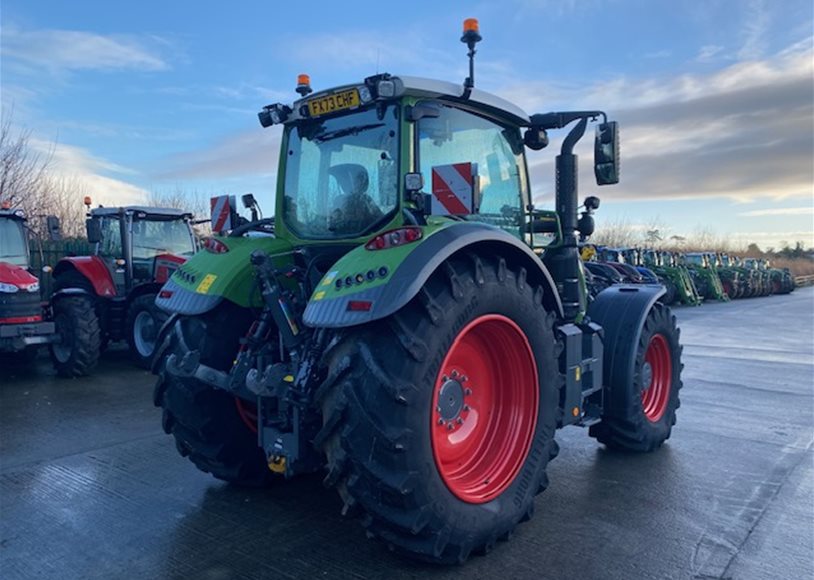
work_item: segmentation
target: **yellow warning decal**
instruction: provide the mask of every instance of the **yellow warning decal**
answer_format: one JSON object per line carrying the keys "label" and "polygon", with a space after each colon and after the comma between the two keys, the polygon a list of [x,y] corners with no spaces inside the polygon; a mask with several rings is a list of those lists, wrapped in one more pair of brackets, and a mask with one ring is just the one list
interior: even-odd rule
{"label": "yellow warning decal", "polygon": [[578,383],[581,379],[581,369],[578,365],[578,367],[575,367],[575,379]]}
{"label": "yellow warning decal", "polygon": [[338,271],[332,271],[327,274],[326,275],[321,285],[323,286],[327,286],[331,285],[337,276],[338,275]]}
{"label": "yellow warning decal", "polygon": [[211,286],[217,278],[217,275],[213,274],[207,274],[196,288],[196,292],[206,294],[209,290]]}
{"label": "yellow warning decal", "polygon": [[325,295],[325,291],[319,291],[314,294],[313,299],[314,301],[318,301],[323,299]]}

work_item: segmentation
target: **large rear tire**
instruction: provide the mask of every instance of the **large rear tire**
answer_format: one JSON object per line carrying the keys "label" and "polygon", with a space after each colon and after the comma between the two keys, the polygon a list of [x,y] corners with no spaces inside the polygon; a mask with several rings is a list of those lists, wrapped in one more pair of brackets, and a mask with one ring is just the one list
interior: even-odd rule
{"label": "large rear tire", "polygon": [[274,477],[268,468],[264,453],[257,443],[257,435],[246,420],[250,411],[245,404],[226,392],[193,379],[179,379],[166,371],[166,357],[175,353],[180,359],[189,350],[200,350],[202,363],[219,370],[229,370],[238,348],[238,341],[245,332],[248,324],[245,314],[239,308],[224,306],[212,313],[199,317],[179,317],[171,330],[169,347],[160,353],[161,359],[156,362],[158,377],[154,392],[154,404],[162,409],[162,427],[167,434],[173,435],[179,453],[190,460],[197,468],[221,480],[240,485],[255,487],[269,484]]}
{"label": "large rear tire", "polygon": [[323,428],[314,441],[328,456],[326,484],[337,487],[347,509],[360,507],[366,529],[394,549],[420,559],[444,563],[463,562],[472,551],[487,552],[499,540],[508,539],[518,523],[532,517],[535,495],[547,487],[546,465],[558,450],[554,437],[559,409],[559,377],[552,326],[555,317],[542,308],[542,288],[529,285],[524,268],[511,269],[502,258],[482,259],[468,254],[445,263],[408,306],[389,318],[346,331],[326,354],[328,376],[316,394],[323,411]]}
{"label": "large rear tire", "polygon": [[81,295],[58,298],[53,305],[53,313],[58,342],[49,345],[52,362],[57,373],[63,377],[74,377],[85,376],[97,365],[100,352],[101,333],[98,319],[95,311],[93,298]]}
{"label": "large rear tire", "polygon": [[148,294],[136,297],[128,307],[126,327],[127,331],[127,338],[131,354],[138,365],[146,369],[150,369],[157,346],[158,334],[159,330],[168,317],[166,313],[156,306],[155,302],[156,294]]}
{"label": "large rear tire", "polygon": [[676,411],[680,405],[679,394],[681,387],[681,348],[676,320],[667,307],[657,303],[649,311],[640,336],[620,337],[620,340],[637,340],[632,377],[627,372],[618,381],[607,386],[608,391],[601,423],[591,426],[589,434],[610,448],[629,451],[648,452],[659,448],[670,436],[672,427],[676,421]]}

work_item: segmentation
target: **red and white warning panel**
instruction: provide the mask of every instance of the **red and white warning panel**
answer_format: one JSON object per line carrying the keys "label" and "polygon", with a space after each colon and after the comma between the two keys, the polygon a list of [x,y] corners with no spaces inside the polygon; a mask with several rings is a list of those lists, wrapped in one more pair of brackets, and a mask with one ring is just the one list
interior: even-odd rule
{"label": "red and white warning panel", "polygon": [[210,198],[210,206],[211,226],[212,232],[219,233],[233,229],[236,225],[236,217],[237,213],[236,204],[236,199],[234,195],[223,195]]}
{"label": "red and white warning panel", "polygon": [[456,163],[447,165],[432,166],[432,182],[431,213],[435,215],[467,215],[475,212],[476,206],[475,201],[476,197],[475,192],[477,177],[477,163]]}

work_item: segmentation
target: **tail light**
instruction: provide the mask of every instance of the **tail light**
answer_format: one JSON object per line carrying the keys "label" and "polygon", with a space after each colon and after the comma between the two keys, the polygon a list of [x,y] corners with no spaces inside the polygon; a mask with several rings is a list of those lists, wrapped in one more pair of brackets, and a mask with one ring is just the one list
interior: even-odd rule
{"label": "tail light", "polygon": [[223,254],[228,252],[229,248],[224,243],[217,239],[212,237],[208,237],[203,239],[202,244],[203,248],[211,253],[218,254]]}
{"label": "tail light", "polygon": [[420,227],[414,226],[408,226],[386,231],[376,236],[364,245],[366,249],[372,251],[387,249],[400,246],[418,241],[423,237],[423,233]]}

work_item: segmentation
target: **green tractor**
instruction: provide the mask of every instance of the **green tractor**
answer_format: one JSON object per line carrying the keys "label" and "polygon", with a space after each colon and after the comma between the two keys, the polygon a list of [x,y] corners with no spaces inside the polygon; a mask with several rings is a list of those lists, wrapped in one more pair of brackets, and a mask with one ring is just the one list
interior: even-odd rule
{"label": "green tractor", "polygon": [[795,287],[793,276],[788,268],[781,269],[772,267],[769,259],[763,260],[765,269],[767,269],[770,275],[771,285],[771,292],[774,294],[786,294],[792,292]]}
{"label": "green tractor", "polygon": [[679,300],[683,305],[696,306],[700,305],[702,301],[686,268],[679,267],[675,261],[675,257],[669,252],[650,249],[641,251],[641,263],[652,270],[662,281],[666,289],[665,303],[671,304]]}
{"label": "green tractor", "polygon": [[764,260],[759,258],[745,258],[743,261],[743,266],[752,271],[757,280],[757,287],[756,296],[769,296],[772,292],[772,281],[770,271],[766,268]]}
{"label": "green tractor", "polygon": [[725,264],[735,268],[739,271],[744,297],[751,297],[759,295],[761,283],[761,277],[760,272],[750,267],[746,266],[743,259],[739,257],[726,254],[723,254],[722,258]]}
{"label": "green tractor", "polygon": [[736,258],[724,252],[715,252],[714,257],[724,290],[732,298],[742,298],[750,295],[751,277],[749,271],[739,265]]}
{"label": "green tractor", "polygon": [[730,299],[722,284],[722,281],[710,253],[704,252],[691,252],[684,255],[688,267],[700,294],[706,299],[712,299],[722,301],[729,301]]}
{"label": "green tractor", "polygon": [[[274,218],[254,220],[204,242],[204,249],[181,266],[159,292],[156,304],[171,315],[159,334],[155,403],[163,409],[163,429],[174,436],[178,450],[200,469],[228,482],[257,486],[311,472],[325,472],[325,484],[338,490],[347,511],[360,513],[367,531],[395,550],[432,562],[461,563],[472,553],[488,551],[534,513],[534,496],[547,487],[546,465],[557,455],[556,429],[577,424],[609,448],[643,452],[655,450],[670,436],[678,408],[682,363],[676,318],[658,300],[664,288],[644,285],[611,286],[589,303],[576,237],[594,229],[589,210],[578,219],[576,145],[590,122],[596,122],[595,172],[598,185],[618,183],[618,127],[599,110],[528,115],[517,106],[475,88],[472,61],[479,36],[475,21],[467,21],[462,39],[469,47],[470,75],[463,84],[379,74],[354,83],[314,93],[304,74],[298,81],[299,100],[266,106],[259,114],[261,125],[283,127]],[[557,159],[556,213],[532,207],[526,154],[548,145],[547,131],[570,128]],[[543,247],[534,240],[547,233]]]}

